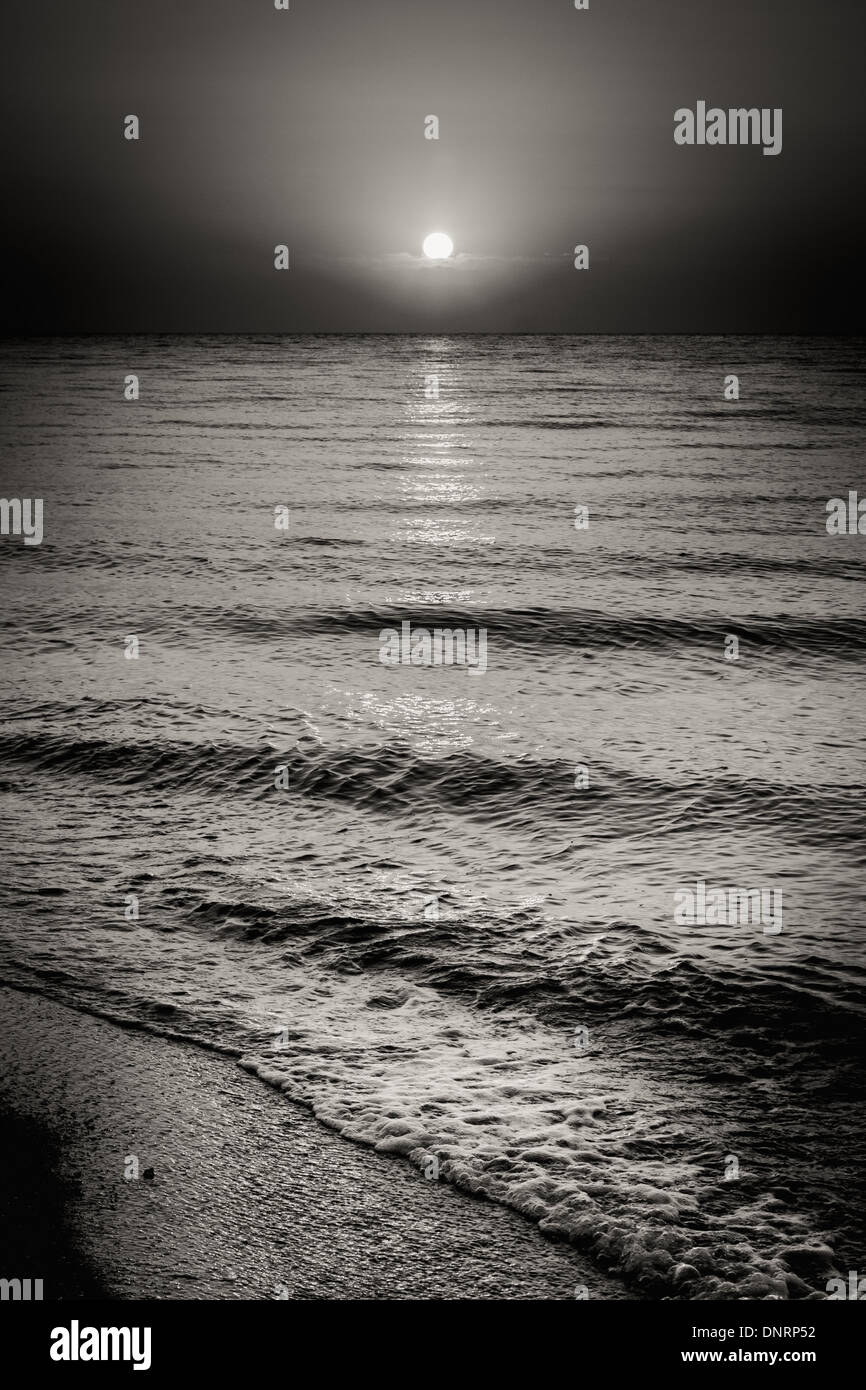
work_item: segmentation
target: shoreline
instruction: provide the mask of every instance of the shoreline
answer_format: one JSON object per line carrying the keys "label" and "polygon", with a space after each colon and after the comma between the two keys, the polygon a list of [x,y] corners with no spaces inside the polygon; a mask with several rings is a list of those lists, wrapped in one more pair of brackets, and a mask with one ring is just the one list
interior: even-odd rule
{"label": "shoreline", "polygon": [[407,1162],[349,1142],[231,1060],[214,1052],[85,1014],[38,994],[0,985],[0,1113],[12,1141],[0,1158],[0,1224],[7,1278],[44,1278],[44,1299],[195,1300],[547,1300],[574,1299],[581,1285],[590,1299],[626,1299],[634,1296],[593,1267],[571,1246],[553,1241],[511,1209],[472,1197],[445,1183],[431,1182]]}

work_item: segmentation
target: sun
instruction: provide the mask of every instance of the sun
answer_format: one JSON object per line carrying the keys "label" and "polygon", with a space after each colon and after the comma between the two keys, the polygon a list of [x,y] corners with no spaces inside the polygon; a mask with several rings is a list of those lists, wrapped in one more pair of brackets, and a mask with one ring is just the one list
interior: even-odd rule
{"label": "sun", "polygon": [[423,252],[426,257],[432,259],[447,259],[452,255],[454,248],[452,240],[447,234],[440,232],[433,232],[426,237],[423,243]]}

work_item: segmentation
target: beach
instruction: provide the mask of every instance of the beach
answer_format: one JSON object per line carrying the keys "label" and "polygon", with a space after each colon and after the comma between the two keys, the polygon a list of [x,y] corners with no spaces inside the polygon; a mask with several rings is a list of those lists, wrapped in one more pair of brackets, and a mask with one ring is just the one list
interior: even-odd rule
{"label": "beach", "polygon": [[[382,1156],[345,1141],[224,1056],[82,1014],[34,994],[4,988],[0,990],[0,1099],[4,1134],[12,1135],[2,1158],[2,1228],[18,1265],[2,1272],[5,1277],[44,1278],[44,1298],[253,1300],[574,1299],[577,1286],[606,1299],[628,1296],[619,1284],[592,1271],[572,1248],[545,1238],[531,1224],[507,1209],[469,1197],[444,1183],[433,1183],[399,1157]],[[125,1178],[130,1155],[154,1178]],[[34,1220],[28,1185],[52,1222]]]}
{"label": "beach", "polygon": [[[603,1298],[608,1274],[645,1300],[816,1300],[863,1263],[861,846],[865,827],[863,548],[826,526],[863,436],[862,342],[777,337],[227,337],[43,339],[1,347],[3,495],[45,499],[40,544],[10,535],[0,549],[2,686],[0,748],[0,982],[72,1010],[6,1031],[9,1101],[21,1144],[50,1172],[56,1144],[74,1195],[50,1188],[79,1273],[127,1296],[276,1297],[571,1297],[578,1284]],[[148,385],[134,403],[112,387],[124,362]],[[734,370],[744,385],[736,404],[721,389]]]}

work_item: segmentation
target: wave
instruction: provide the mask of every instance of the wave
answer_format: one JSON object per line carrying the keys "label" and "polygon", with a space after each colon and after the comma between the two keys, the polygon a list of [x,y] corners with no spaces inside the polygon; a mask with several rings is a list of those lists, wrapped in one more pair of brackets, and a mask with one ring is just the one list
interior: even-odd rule
{"label": "wave", "polygon": [[[755,1075],[738,1070],[735,1052],[697,1087],[683,1069],[683,1052],[666,1049],[664,1039],[626,1050],[614,1034],[598,1049],[577,1056],[567,1036],[522,1024],[515,1013],[496,1019],[451,1006],[409,984],[359,975],[349,993],[327,986],[320,976],[282,975],[290,991],[283,1018],[253,1019],[243,1011],[243,980],[237,979],[237,998],[201,1012],[185,998],[140,997],[128,978],[100,996],[78,977],[25,981],[4,966],[4,980],[55,995],[62,987],[64,1002],[126,1025],[232,1054],[243,1068],[304,1106],[345,1138],[409,1160],[431,1178],[514,1208],[552,1237],[571,1241],[608,1271],[649,1296],[691,1299],[823,1297],[828,1277],[846,1269],[840,1213],[814,1183],[815,1170],[849,1178],[852,1154],[839,1155],[839,1137],[830,1126],[801,1134],[802,1116],[783,1104],[773,1129],[791,1135],[791,1156],[780,1176],[775,1148],[766,1151],[765,1099]],[[724,1177],[731,1155],[743,1166],[734,1183]],[[809,1138],[807,1159],[797,1156],[804,1137]],[[773,1093],[781,1100],[785,1093],[774,1074]]]}
{"label": "wave", "polygon": [[687,959],[676,946],[625,922],[607,922],[594,934],[548,920],[533,906],[492,915],[490,909],[465,904],[431,922],[419,914],[395,918],[356,908],[339,910],[318,900],[297,899],[282,907],[245,899],[201,896],[192,885],[180,893],[168,889],[172,906],[195,931],[290,950],[290,959],[342,975],[371,971],[399,973],[443,995],[467,998],[479,1009],[527,1008],[547,1025],[564,1028],[614,1018],[627,1025],[631,1040],[663,1036],[701,1045],[701,1062],[708,1029],[736,1040],[738,1053],[730,1069],[749,1074],[744,1058],[777,1053],[778,1068],[803,1066],[803,1048],[826,1063],[829,1053],[849,1055],[863,1025],[862,985],[866,971],[847,969],[847,978],[819,956],[777,966],[769,978],[728,962],[723,970],[704,959]]}
{"label": "wave", "polygon": [[627,617],[596,612],[553,608],[507,609],[422,605],[411,607],[384,607],[364,609],[304,610],[269,615],[258,609],[190,610],[190,621],[238,632],[246,636],[288,637],[293,635],[375,633],[410,621],[413,627],[442,628],[487,628],[488,639],[508,646],[581,649],[660,650],[715,646],[719,650],[731,631],[757,651],[824,655],[831,659],[861,659],[866,651],[866,626],[859,618],[755,617],[722,620],[711,618],[702,621],[664,616]]}
{"label": "wave", "polygon": [[112,784],[233,796],[247,794],[272,798],[276,767],[287,769],[288,785],[283,795],[338,801],[364,811],[427,820],[434,811],[502,828],[546,828],[558,837],[566,826],[587,841],[688,832],[698,829],[751,828],[782,831],[806,845],[844,845],[849,853],[866,831],[866,787],[827,787],[780,783],[732,775],[704,775],[697,785],[641,775],[594,761],[591,786],[576,792],[572,764],[526,757],[508,764],[481,754],[461,752],[438,758],[423,757],[408,745],[397,743],[355,748],[327,747],[306,733],[292,745],[177,742],[151,739],[130,743],[29,732],[0,734],[0,756],[6,765],[21,764],[42,770],[111,780]]}

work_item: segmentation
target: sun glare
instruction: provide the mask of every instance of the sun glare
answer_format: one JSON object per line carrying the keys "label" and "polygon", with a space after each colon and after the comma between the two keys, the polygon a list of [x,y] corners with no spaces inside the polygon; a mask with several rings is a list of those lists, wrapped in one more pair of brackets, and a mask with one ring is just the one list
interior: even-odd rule
{"label": "sun glare", "polygon": [[423,252],[426,257],[432,259],[446,259],[451,256],[454,248],[452,240],[447,234],[440,232],[433,232],[426,237],[423,243]]}

